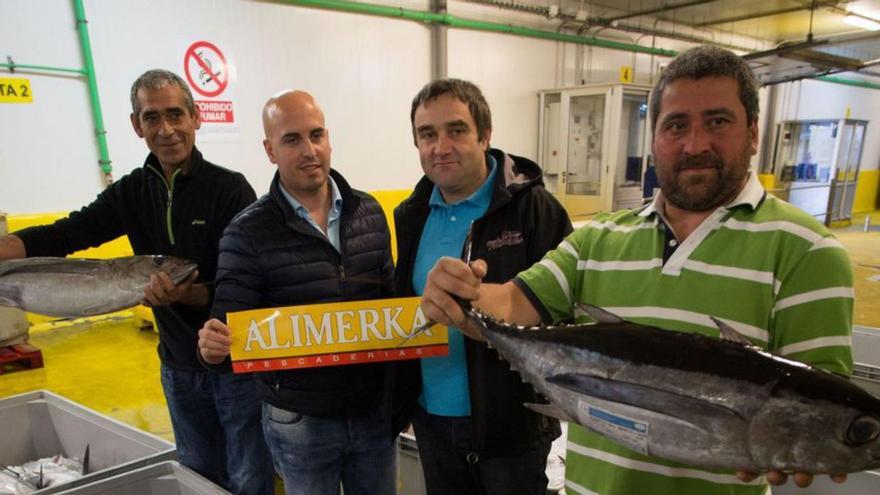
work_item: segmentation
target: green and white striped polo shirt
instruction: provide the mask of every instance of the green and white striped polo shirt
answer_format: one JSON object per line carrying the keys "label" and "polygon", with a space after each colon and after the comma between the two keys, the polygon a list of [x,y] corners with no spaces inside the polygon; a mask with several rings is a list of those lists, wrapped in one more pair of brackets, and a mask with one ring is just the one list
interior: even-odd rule
{"label": "green and white striped polo shirt", "polygon": [[[573,233],[541,261],[516,277],[532,301],[555,321],[573,318],[586,321],[587,316],[573,313],[573,302],[582,302],[601,307],[627,320],[673,330],[718,336],[718,329],[709,317],[717,317],[768,351],[845,375],[852,372],[851,329],[854,292],[852,268],[847,252],[825,227],[802,211],[765,193],[753,173],[744,189],[733,202],[717,209],[663,262],[665,227],[657,212],[663,207],[661,195],[645,209],[602,214]],[[568,493],[612,495],[650,494],[703,495],[729,494],[758,495],[768,491],[762,478],[748,485],[738,481],[732,472],[706,470],[644,455],[618,445],[576,424],[569,427],[566,485]]]}

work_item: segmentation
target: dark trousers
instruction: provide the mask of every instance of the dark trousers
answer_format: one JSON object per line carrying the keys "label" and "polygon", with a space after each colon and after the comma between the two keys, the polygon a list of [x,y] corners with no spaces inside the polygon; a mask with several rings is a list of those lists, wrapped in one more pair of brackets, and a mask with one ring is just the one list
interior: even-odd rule
{"label": "dark trousers", "polygon": [[428,495],[546,495],[548,480],[545,473],[546,462],[551,445],[549,441],[543,442],[533,450],[511,456],[495,457],[481,456],[473,451],[473,435],[470,417],[447,417],[431,415],[419,406],[412,420]]}
{"label": "dark trousers", "polygon": [[274,491],[274,471],[269,451],[263,436],[261,424],[261,402],[255,378],[248,374],[218,373],[206,370],[180,370],[162,365],[161,378],[174,432],[179,462],[224,488],[238,495],[272,495]]}

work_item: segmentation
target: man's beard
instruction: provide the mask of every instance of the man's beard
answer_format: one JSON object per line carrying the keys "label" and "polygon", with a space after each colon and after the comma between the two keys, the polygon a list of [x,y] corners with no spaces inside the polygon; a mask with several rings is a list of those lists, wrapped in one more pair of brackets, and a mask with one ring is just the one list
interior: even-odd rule
{"label": "man's beard", "polygon": [[[748,172],[750,155],[747,149],[737,156],[725,167],[722,159],[714,153],[682,158],[675,164],[675,168],[670,177],[663,177],[667,174],[661,174],[660,181],[664,199],[679,208],[691,211],[706,211],[717,207],[730,201],[743,185]],[[691,175],[686,177],[679,172],[691,168],[702,168],[713,173],[706,175]]]}

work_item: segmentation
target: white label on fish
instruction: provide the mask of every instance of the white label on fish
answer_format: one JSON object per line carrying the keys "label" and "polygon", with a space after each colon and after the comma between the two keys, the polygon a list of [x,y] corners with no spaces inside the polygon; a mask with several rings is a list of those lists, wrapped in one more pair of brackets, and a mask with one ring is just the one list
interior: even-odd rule
{"label": "white label on fish", "polygon": [[597,432],[613,439],[644,455],[648,455],[648,440],[649,424],[630,417],[625,416],[607,409],[598,407],[585,401],[579,401],[578,416],[579,422]]}

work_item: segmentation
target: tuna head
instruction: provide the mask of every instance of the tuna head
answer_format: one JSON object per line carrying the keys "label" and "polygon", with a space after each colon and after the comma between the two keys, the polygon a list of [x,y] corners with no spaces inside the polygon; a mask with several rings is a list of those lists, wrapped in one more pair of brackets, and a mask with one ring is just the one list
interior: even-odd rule
{"label": "tuna head", "polygon": [[796,371],[779,382],[768,399],[750,422],[749,433],[751,456],[760,465],[783,466],[790,469],[834,474],[880,468],[880,399],[842,378],[817,370],[804,370],[805,379],[810,374],[809,380],[799,378]]}

